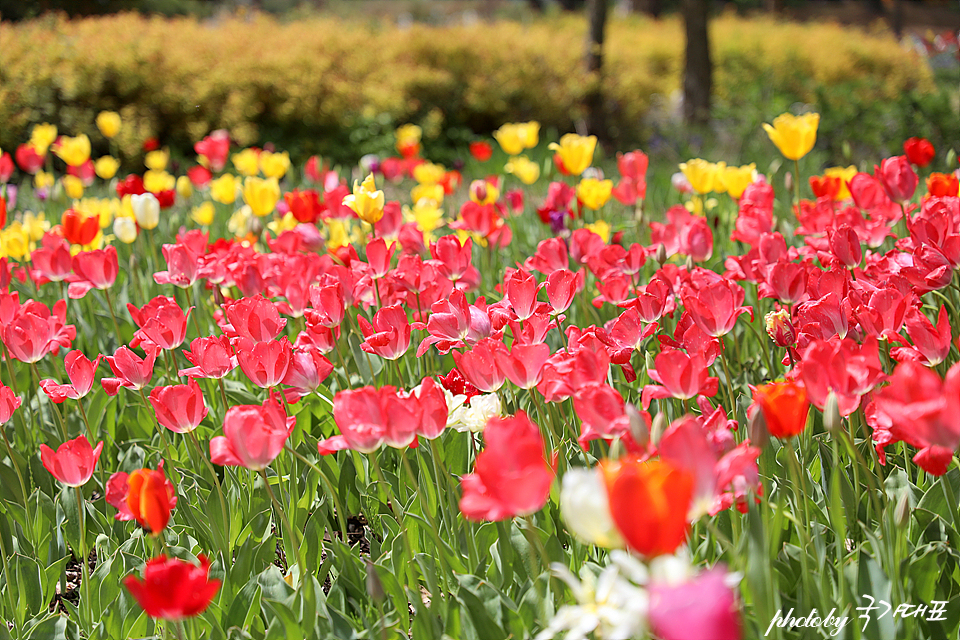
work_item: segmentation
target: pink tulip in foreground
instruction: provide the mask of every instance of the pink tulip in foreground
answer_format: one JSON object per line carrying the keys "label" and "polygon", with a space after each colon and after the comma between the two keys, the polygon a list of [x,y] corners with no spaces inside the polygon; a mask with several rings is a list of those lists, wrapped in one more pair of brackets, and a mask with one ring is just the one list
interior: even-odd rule
{"label": "pink tulip in foreground", "polygon": [[83,485],[91,478],[103,447],[103,442],[98,443],[97,448],[92,448],[86,436],[82,435],[77,438],[63,443],[55,452],[45,444],[40,444],[41,459],[43,466],[59,481],[71,487],[79,487]]}

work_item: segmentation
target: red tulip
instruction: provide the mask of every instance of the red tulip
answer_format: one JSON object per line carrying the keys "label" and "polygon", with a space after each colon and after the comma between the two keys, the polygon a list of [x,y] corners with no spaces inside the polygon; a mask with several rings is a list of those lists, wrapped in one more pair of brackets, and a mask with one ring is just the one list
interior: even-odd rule
{"label": "red tulip", "polygon": [[590,440],[601,438],[608,440],[618,437],[624,437],[629,433],[630,423],[622,396],[615,388],[603,383],[587,384],[576,391],[573,397],[574,410],[581,421],[581,434],[578,440],[581,446],[587,447]]}
{"label": "red tulip", "polygon": [[177,375],[195,378],[222,378],[239,365],[228,338],[224,336],[195,338],[190,345],[191,351],[184,350],[183,354],[194,367],[180,370]]}
{"label": "red tulip", "polygon": [[430,253],[441,275],[449,279],[455,283],[460,280],[467,278],[472,266],[472,239],[468,238],[463,244],[455,235],[448,235],[440,238],[430,246]]}
{"label": "red tulip", "polygon": [[15,156],[16,162],[23,171],[30,174],[35,174],[38,170],[42,168],[45,160],[45,155],[39,155],[33,146],[28,143],[23,143],[18,146],[15,152]]}
{"label": "red tulip", "polygon": [[61,221],[61,228],[64,238],[73,245],[87,245],[93,241],[100,229],[99,222],[99,216],[83,216],[72,209],[68,209],[62,214]]}
{"label": "red tulip", "polygon": [[116,187],[117,197],[122,199],[126,195],[141,195],[146,192],[142,178],[139,175],[131,174],[122,180],[118,181]]}
{"label": "red tulip", "polygon": [[223,328],[228,336],[237,336],[247,338],[255,342],[261,342],[275,339],[286,325],[286,319],[281,319],[279,313],[274,304],[260,295],[245,297],[235,302],[224,305],[224,314],[226,319],[230,324]]}
{"label": "red tulip", "polygon": [[274,387],[282,382],[290,364],[292,347],[285,335],[281,340],[268,340],[261,342],[255,342],[246,338],[237,338],[234,343],[240,368],[255,385],[264,388]]}
{"label": "red tulip", "polygon": [[215,464],[223,466],[242,466],[256,471],[264,469],[279,455],[296,423],[296,417],[288,417],[280,403],[271,397],[261,405],[244,405],[232,406],[227,410],[223,424],[224,436],[214,437],[210,442],[211,461]]}
{"label": "red tulip", "polygon": [[57,353],[60,347],[68,348],[76,334],[74,325],[65,325],[66,307],[65,301],[61,300],[54,304],[53,313],[41,302],[29,301],[18,308],[9,322],[3,326],[3,341],[12,357],[22,362],[29,363],[37,362],[48,353]]}
{"label": "red tulip", "polygon": [[500,370],[512,383],[523,389],[530,389],[536,386],[540,381],[544,365],[550,355],[550,347],[545,344],[515,344],[509,352],[504,348],[499,348],[494,351],[494,357]]}
{"label": "red tulip", "polygon": [[68,291],[70,299],[78,299],[84,297],[88,291],[95,288],[102,290],[111,287],[114,283],[119,271],[117,252],[115,247],[111,245],[105,249],[82,252],[73,257],[73,264],[74,276],[68,279],[70,283]]}
{"label": "red tulip", "polygon": [[753,314],[752,308],[742,306],[745,296],[743,288],[729,280],[721,279],[705,286],[696,291],[688,291],[683,296],[683,303],[691,315],[694,322],[708,335],[714,337],[720,337],[730,332],[735,324],[738,317],[744,313]]}
{"label": "red tulip", "polygon": [[649,558],[672,553],[685,541],[689,526],[687,518],[693,493],[693,479],[689,472],[677,468],[662,460],[644,461],[637,457],[629,456],[616,461],[605,461],[601,463],[612,516],[615,524],[629,547],[644,556]]}
{"label": "red tulip", "polygon": [[0,383],[0,425],[4,424],[11,419],[15,411],[21,406],[22,400],[19,396],[14,395],[13,390]]}
{"label": "red tulip", "polygon": [[692,356],[677,349],[666,349],[655,357],[656,369],[648,371],[649,377],[663,386],[647,385],[642,389],[642,404],[644,409],[648,408],[652,399],[673,398],[684,400],[701,395],[709,397],[716,395],[719,385],[718,378],[709,376],[709,371],[703,357],[698,352]]}
{"label": "red tulip", "polygon": [[469,144],[469,150],[474,159],[481,163],[486,162],[492,157],[493,149],[492,145],[486,141],[474,141]]}
{"label": "red tulip", "polygon": [[557,315],[567,310],[573,302],[576,296],[584,287],[584,271],[572,272],[566,269],[558,269],[548,275],[545,287],[549,303],[553,310],[551,315]]}
{"label": "red tulip", "polygon": [[378,389],[369,386],[358,389],[338,392],[335,397],[333,411],[334,419],[342,435],[324,440],[319,443],[320,454],[325,455],[341,449],[350,449],[370,454],[384,444],[396,448],[411,446],[415,439],[422,417],[422,408],[417,397],[400,394],[393,386],[385,386]]}
{"label": "red tulip", "polygon": [[198,156],[201,156],[201,162],[209,169],[213,172],[220,172],[224,167],[226,163],[230,145],[230,140],[229,133],[222,128],[211,133],[198,142],[194,144],[194,149]]}
{"label": "red tulip", "polygon": [[95,378],[96,369],[103,356],[98,354],[96,358],[92,363],[80,350],[74,350],[67,354],[64,361],[66,372],[71,383],[67,385],[61,385],[50,379],[41,380],[40,386],[45,393],[53,402],[58,404],[64,402],[67,398],[76,399],[84,397],[91,391]]}
{"label": "red tulip", "polygon": [[504,287],[506,298],[518,319],[525,320],[534,314],[537,306],[537,295],[539,287],[535,276],[523,270],[514,270],[505,278]]}
{"label": "red tulip", "polygon": [[813,340],[805,350],[800,365],[801,377],[810,401],[819,409],[824,410],[830,391],[837,397],[840,416],[851,415],[860,405],[861,397],[883,381],[884,376],[879,357],[878,340],[869,335],[861,346],[849,338],[841,339],[837,337],[828,340]]}
{"label": "red tulip", "polygon": [[477,456],[474,472],[461,478],[463,493],[459,508],[466,519],[474,521],[498,521],[534,513],[547,503],[555,474],[552,460],[547,458],[539,428],[521,410],[511,418],[491,418],[484,431],[484,450]]}
{"label": "red tulip", "polygon": [[906,156],[893,156],[883,160],[880,166],[875,169],[875,173],[881,182],[887,194],[894,202],[903,203],[910,200],[913,196],[919,182],[919,178],[911,166],[911,164]]}
{"label": "red tulip", "polygon": [[49,232],[42,237],[42,246],[33,251],[30,256],[33,268],[33,277],[38,281],[38,285],[48,281],[59,282],[65,280],[71,273],[73,269],[72,258],[70,251],[70,244],[61,237]]}
{"label": "red tulip", "polygon": [[159,347],[149,346],[145,349],[146,357],[142,359],[126,346],[121,346],[113,356],[105,356],[115,377],[102,379],[101,383],[105,391],[111,396],[116,395],[121,386],[134,390],[140,390],[151,380],[155,361],[160,351]]}
{"label": "red tulip", "polygon": [[800,383],[791,380],[760,385],[753,389],[753,396],[754,404],[762,413],[767,430],[773,436],[786,439],[800,434],[806,427],[810,403],[808,399],[805,387]]}
{"label": "red tulip", "polygon": [[86,436],[82,435],[64,443],[55,452],[45,444],[40,444],[41,459],[43,466],[59,481],[71,487],[79,487],[83,485],[91,478],[103,447],[103,442],[98,443],[97,448],[92,448]]}
{"label": "red tulip", "polygon": [[900,290],[893,286],[875,289],[866,301],[856,309],[856,314],[862,329],[866,334],[882,339],[900,342],[902,338],[899,333],[905,322],[913,294],[904,295]]}
{"label": "red tulip", "polygon": [[912,306],[909,310],[904,324],[910,337],[914,344],[913,348],[921,357],[923,362],[928,366],[933,367],[944,361],[949,353],[952,339],[950,323],[945,305],[941,305],[936,326],[932,324],[925,314]]}
{"label": "red tulip", "polygon": [[905,141],[903,146],[906,156],[911,163],[919,167],[925,167],[932,161],[935,156],[935,150],[932,144],[924,138],[912,137]]}
{"label": "red tulip", "polygon": [[411,335],[411,328],[404,306],[400,303],[384,307],[377,311],[374,316],[372,324],[363,317],[358,315],[357,320],[365,340],[360,345],[362,350],[368,353],[375,354],[387,360],[395,360],[401,357],[409,348]]}
{"label": "red tulip", "polygon": [[198,189],[207,186],[211,181],[213,176],[210,170],[205,167],[197,165],[187,170],[187,175],[193,187]]}
{"label": "red tulip", "polygon": [[195,379],[191,379],[187,385],[179,385],[159,386],[154,388],[149,395],[149,400],[155,411],[157,419],[160,424],[177,433],[186,433],[194,430],[207,415],[208,410],[204,402],[203,395]]}
{"label": "red tulip", "polygon": [[147,562],[142,580],[132,575],[124,579],[124,584],[138,603],[150,617],[166,620],[177,621],[198,615],[206,610],[221,585],[220,580],[209,579],[208,575],[210,563],[203,555],[199,556],[200,566],[177,559],[168,559],[162,555]]}
{"label": "red tulip", "polygon": [[154,345],[164,350],[172,350],[180,346],[185,339],[187,327],[187,319],[191,311],[192,307],[185,314],[173,298],[165,296],[158,296],[139,309],[129,302],[127,308],[134,321],[140,329],[136,332],[130,344],[131,347]]}
{"label": "red tulip", "polygon": [[314,392],[333,370],[333,365],[316,347],[308,346],[300,346],[292,350],[289,366],[281,384],[291,387],[284,392],[288,402],[296,402],[304,395]]}
{"label": "red tulip", "polygon": [[159,284],[171,284],[183,288],[190,288],[199,277],[200,263],[200,257],[205,252],[201,249],[199,253],[193,248],[178,242],[174,244],[163,244],[162,251],[168,270],[155,272],[153,278]]}
{"label": "red tulip", "polygon": [[838,196],[842,185],[840,177],[836,176],[828,176],[811,176],[809,182],[812,190],[816,198],[827,198],[831,201],[835,201]]}
{"label": "red tulip", "polygon": [[494,353],[503,348],[503,344],[491,337],[480,341],[470,351],[452,353],[457,367],[464,378],[481,392],[490,393],[497,391],[503,384],[505,380],[505,374],[497,363]]}
{"label": "red tulip", "polygon": [[913,457],[916,463],[932,475],[944,475],[951,465],[954,453],[960,444],[960,363],[951,367],[943,381],[933,370],[913,362],[905,362],[898,365],[890,379],[890,384],[879,391],[867,412],[868,421],[874,429],[874,440],[881,455],[884,447],[901,440],[921,450]]}

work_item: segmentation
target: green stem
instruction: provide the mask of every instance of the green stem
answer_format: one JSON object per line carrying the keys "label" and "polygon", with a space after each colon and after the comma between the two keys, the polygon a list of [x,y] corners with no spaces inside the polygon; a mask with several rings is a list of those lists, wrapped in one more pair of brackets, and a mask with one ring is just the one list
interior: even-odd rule
{"label": "green stem", "polygon": [[88,628],[92,628],[93,624],[91,605],[90,588],[90,581],[88,561],[88,549],[87,551],[83,511],[85,502],[82,491],[80,487],[75,487],[79,519],[79,537],[81,556],[80,561],[82,572],[82,581],[81,585],[83,594],[83,600],[81,610],[83,612],[82,616]]}
{"label": "green stem", "polygon": [[122,337],[120,327],[115,313],[111,296],[108,287],[107,289],[103,289],[107,304],[107,306],[111,316],[117,337],[118,346],[125,344]]}

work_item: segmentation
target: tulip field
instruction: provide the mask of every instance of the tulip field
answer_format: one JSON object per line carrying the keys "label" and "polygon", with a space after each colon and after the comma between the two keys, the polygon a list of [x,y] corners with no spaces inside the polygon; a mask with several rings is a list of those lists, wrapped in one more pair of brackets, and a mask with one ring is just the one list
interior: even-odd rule
{"label": "tulip field", "polygon": [[110,148],[125,124],[119,113],[102,112],[89,132],[38,123],[16,148],[0,150],[0,571],[0,638],[194,639],[343,638],[440,640],[575,639],[743,640],[757,638],[956,639],[960,625],[960,212],[956,155],[919,138],[893,142],[903,152],[862,166],[830,167],[812,161],[820,115],[772,114],[760,135],[769,140],[770,170],[694,157],[676,166],[664,208],[647,203],[650,157],[626,148],[604,161],[595,137],[568,133],[548,141],[537,122],[503,124],[491,138],[476,135],[457,170],[431,161],[415,124],[395,130],[395,156],[365,156],[356,167],[332,166],[316,155],[301,164],[273,146],[242,148],[226,130],[209,131],[179,163],[157,139],[144,140],[144,168],[90,150]]}

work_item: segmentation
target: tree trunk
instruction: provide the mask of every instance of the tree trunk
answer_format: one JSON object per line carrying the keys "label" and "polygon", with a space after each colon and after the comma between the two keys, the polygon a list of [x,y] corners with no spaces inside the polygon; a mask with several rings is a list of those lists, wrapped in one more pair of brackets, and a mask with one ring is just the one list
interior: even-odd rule
{"label": "tree trunk", "polygon": [[708,33],[709,4],[707,0],[682,0],[682,10],[685,26],[686,39],[684,85],[684,119],[689,124],[706,124],[710,119],[712,84],[712,65],[709,46]]}
{"label": "tree trunk", "polygon": [[588,11],[589,29],[585,59],[586,70],[590,77],[590,82],[594,83],[584,98],[585,116],[585,125],[587,133],[597,135],[602,138],[605,124],[603,114],[602,76],[603,70],[603,47],[605,35],[605,25],[607,17],[607,0],[588,0]]}

